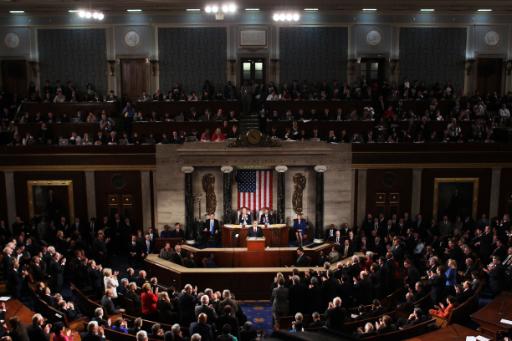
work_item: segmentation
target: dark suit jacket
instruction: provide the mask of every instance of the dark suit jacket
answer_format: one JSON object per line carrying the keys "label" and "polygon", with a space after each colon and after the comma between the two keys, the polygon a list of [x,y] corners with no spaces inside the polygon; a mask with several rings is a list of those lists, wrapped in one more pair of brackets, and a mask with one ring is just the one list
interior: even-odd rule
{"label": "dark suit jacket", "polygon": [[210,325],[208,324],[203,324],[195,322],[193,322],[190,326],[190,335],[192,335],[195,333],[197,333],[201,335],[201,340],[204,341],[213,341],[214,337],[212,329]]}
{"label": "dark suit jacket", "polygon": [[218,220],[216,219],[214,219],[213,226],[213,234],[210,227],[210,219],[207,219],[204,223],[204,228],[206,228],[210,234],[211,235],[215,235],[216,230],[217,231],[220,231],[220,224]]}
{"label": "dark suit jacket", "polygon": [[307,255],[303,254],[303,255],[297,258],[295,264],[295,266],[302,267],[310,266],[311,260]]}
{"label": "dark suit jacket", "polygon": [[248,212],[246,217],[243,221],[242,217],[242,213],[238,214],[237,221],[238,224],[243,224],[245,221],[245,225],[251,225],[252,223],[252,214],[249,212]]}
{"label": "dark suit jacket", "polygon": [[252,225],[249,229],[248,233],[248,237],[263,237],[263,230],[258,226],[256,231],[254,231]]}
{"label": "dark suit jacket", "polygon": [[81,336],[81,340],[84,341],[100,341],[104,340],[98,335],[95,335],[91,333],[87,332],[88,333],[82,333]]}
{"label": "dark suit jacket", "polygon": [[347,314],[346,310],[342,307],[334,307],[336,308],[329,309],[325,312],[326,318],[326,326],[329,328],[335,329],[339,330],[343,328],[343,324],[345,320]]}
{"label": "dark suit jacket", "polygon": [[274,224],[274,216],[270,213],[266,215],[266,218],[264,214],[261,215],[259,223],[262,224]]}
{"label": "dark suit jacket", "polygon": [[46,334],[43,329],[39,326],[33,325],[31,325],[27,327],[27,330],[30,341],[48,341],[51,339],[50,338],[49,334]]}

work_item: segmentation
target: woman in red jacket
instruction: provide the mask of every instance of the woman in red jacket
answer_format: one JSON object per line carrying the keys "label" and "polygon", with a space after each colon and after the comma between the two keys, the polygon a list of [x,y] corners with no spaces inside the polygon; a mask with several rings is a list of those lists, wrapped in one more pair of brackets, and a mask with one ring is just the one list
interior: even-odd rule
{"label": "woman in red jacket", "polygon": [[[156,293],[153,293],[150,283],[146,282],[142,287],[141,300],[141,309],[142,313],[146,318],[151,319],[157,314],[157,305],[158,297]],[[158,291],[158,289],[155,290]]]}
{"label": "woman in red jacket", "polygon": [[436,306],[439,309],[430,309],[429,312],[432,316],[440,317],[445,319],[449,317],[455,306],[455,298],[452,296],[448,296],[446,300],[448,305],[445,306],[444,304],[440,303],[438,307]]}

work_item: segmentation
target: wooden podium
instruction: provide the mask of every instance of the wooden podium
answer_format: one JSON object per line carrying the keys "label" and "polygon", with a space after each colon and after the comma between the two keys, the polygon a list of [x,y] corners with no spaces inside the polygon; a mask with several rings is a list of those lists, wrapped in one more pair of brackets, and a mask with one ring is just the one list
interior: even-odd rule
{"label": "wooden podium", "polygon": [[265,249],[265,237],[249,237],[246,239],[247,247],[247,251],[264,251]]}
{"label": "wooden podium", "polygon": [[[249,226],[243,227],[237,224],[224,224],[222,230],[222,243],[223,247],[245,247],[249,229]],[[288,246],[288,241],[289,227],[285,224],[274,224],[267,226],[261,224],[257,225],[262,229],[265,239],[266,246],[275,247],[284,246]],[[233,237],[237,234],[239,234],[238,238]]]}

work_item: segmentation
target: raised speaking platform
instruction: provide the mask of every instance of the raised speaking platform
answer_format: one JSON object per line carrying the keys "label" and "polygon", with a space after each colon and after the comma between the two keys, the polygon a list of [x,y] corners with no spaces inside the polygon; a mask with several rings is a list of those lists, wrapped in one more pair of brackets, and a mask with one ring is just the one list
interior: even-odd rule
{"label": "raised speaking platform", "polygon": [[[285,224],[275,224],[267,225],[259,224],[258,227],[261,228],[265,242],[265,247],[277,247],[288,246],[289,238],[289,227]],[[222,231],[222,245],[225,247],[247,247],[247,238],[250,227],[246,227],[236,224],[224,224]]]}
{"label": "raised speaking platform", "polygon": [[[294,269],[293,265],[296,259],[296,248],[292,247],[266,248],[261,251],[249,251],[245,248],[214,248],[198,249],[194,247],[184,245],[183,249],[193,254],[196,259],[213,256],[218,267],[214,268],[188,268],[160,258],[155,254],[149,254],[145,261],[147,269],[151,276],[157,276],[162,284],[167,285],[173,284],[178,287],[182,287],[188,283],[202,288],[206,287],[218,290],[229,288],[235,293],[237,298],[244,299],[260,300],[269,298],[271,285],[276,273],[280,272],[286,275],[290,275]],[[311,248],[305,247],[303,252],[312,259],[312,264],[317,264],[319,254],[331,248],[331,244],[323,244]],[[308,267],[299,267],[299,271],[308,271],[309,269],[322,270],[322,267],[310,266]],[[347,259],[342,262],[347,262],[351,259]]]}

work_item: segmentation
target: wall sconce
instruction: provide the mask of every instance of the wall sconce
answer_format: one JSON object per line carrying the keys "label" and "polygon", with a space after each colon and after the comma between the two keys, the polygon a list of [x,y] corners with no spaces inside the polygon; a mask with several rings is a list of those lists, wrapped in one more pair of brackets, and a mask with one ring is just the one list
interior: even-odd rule
{"label": "wall sconce", "polygon": [[153,76],[156,76],[158,72],[159,61],[157,60],[150,60],[151,67]]}
{"label": "wall sconce", "polygon": [[116,61],[114,60],[108,60],[107,62],[108,62],[109,70],[109,74],[112,78],[115,74],[115,65]]}
{"label": "wall sconce", "polygon": [[235,75],[235,71],[236,59],[228,59],[228,62],[230,66],[230,73],[231,75]]}
{"label": "wall sconce", "polygon": [[505,67],[506,71],[507,76],[512,74],[512,60],[508,60],[506,63]]}
{"label": "wall sconce", "polygon": [[467,59],[465,63],[465,70],[467,75],[469,76],[472,72],[475,61],[475,59]]}
{"label": "wall sconce", "polygon": [[394,74],[399,64],[399,59],[391,59],[390,62],[390,69],[392,74]]}

